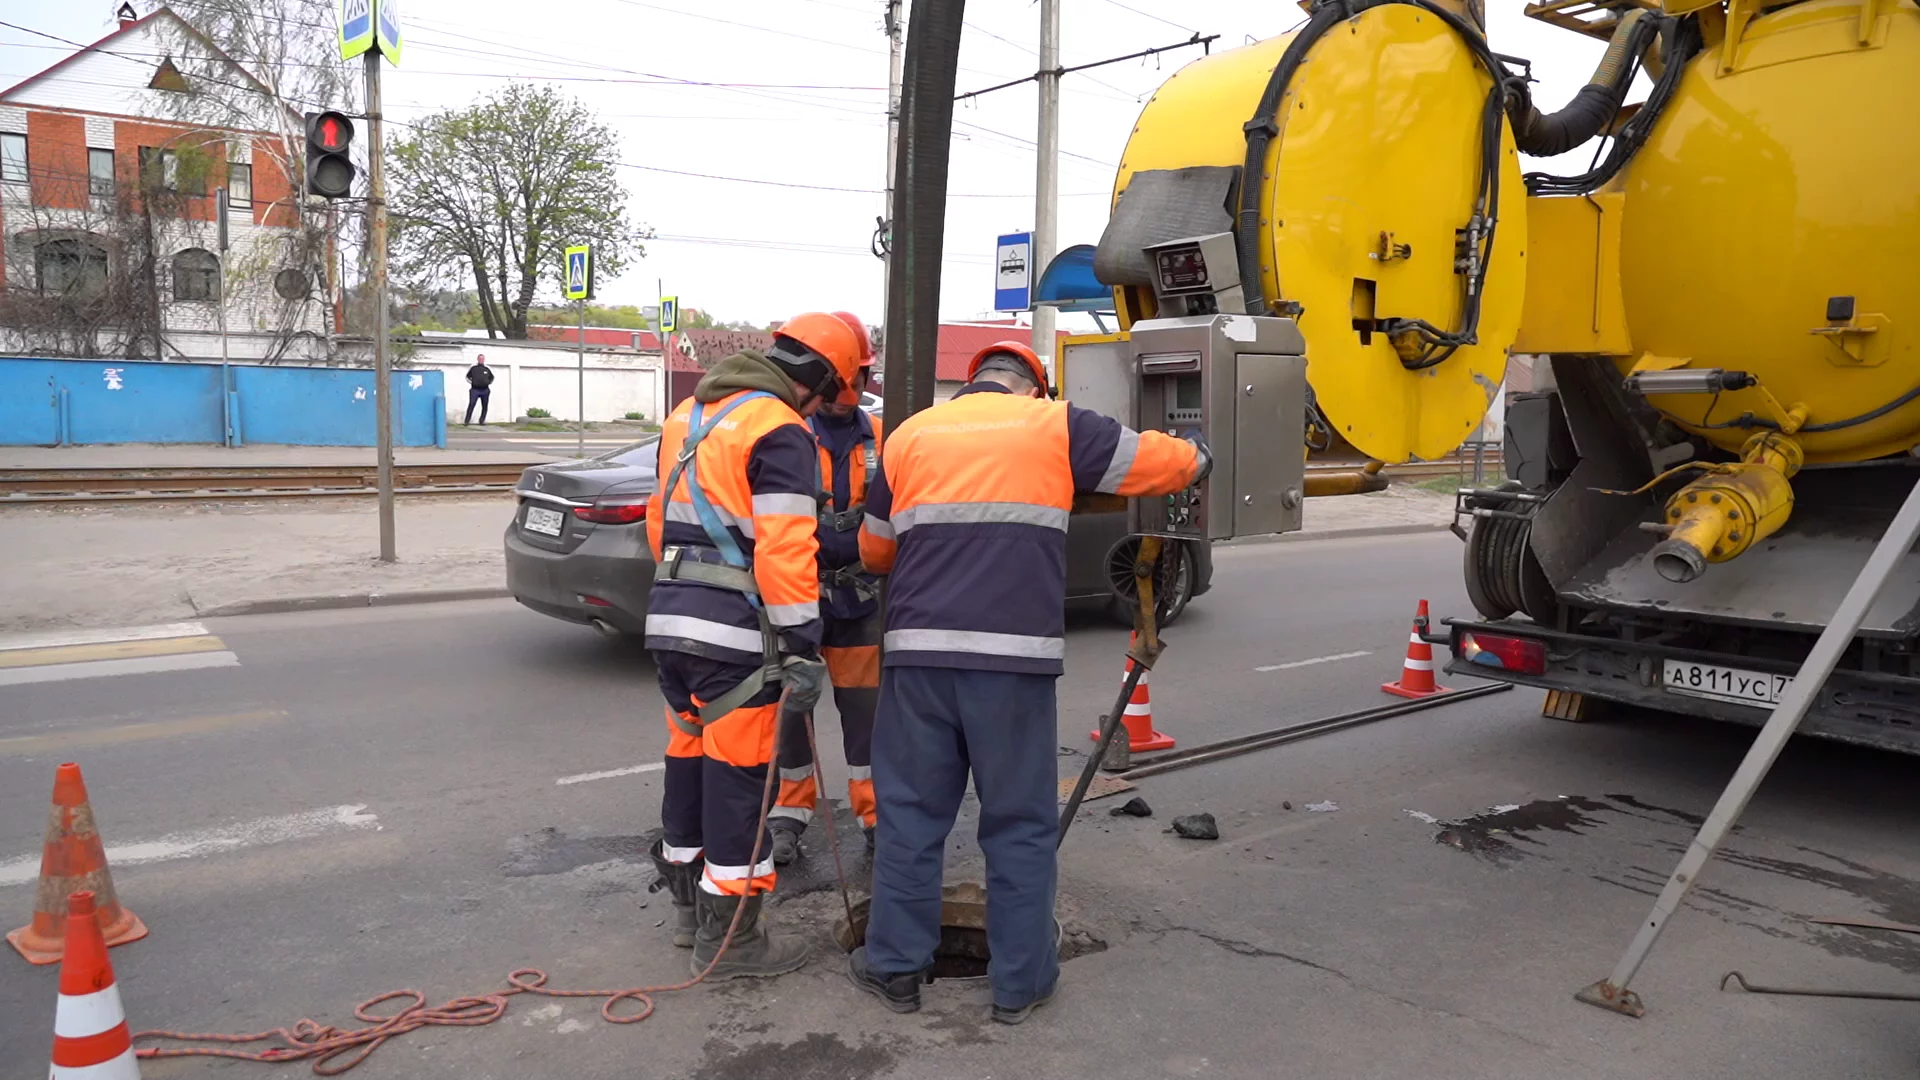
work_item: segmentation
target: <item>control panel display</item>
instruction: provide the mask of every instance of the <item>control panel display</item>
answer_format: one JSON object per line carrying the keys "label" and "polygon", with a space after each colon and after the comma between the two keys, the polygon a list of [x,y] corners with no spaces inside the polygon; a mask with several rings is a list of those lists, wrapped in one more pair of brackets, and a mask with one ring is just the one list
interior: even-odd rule
{"label": "control panel display", "polygon": [[1155,252],[1160,288],[1163,292],[1175,292],[1207,288],[1210,281],[1206,262],[1198,246],[1167,249]]}

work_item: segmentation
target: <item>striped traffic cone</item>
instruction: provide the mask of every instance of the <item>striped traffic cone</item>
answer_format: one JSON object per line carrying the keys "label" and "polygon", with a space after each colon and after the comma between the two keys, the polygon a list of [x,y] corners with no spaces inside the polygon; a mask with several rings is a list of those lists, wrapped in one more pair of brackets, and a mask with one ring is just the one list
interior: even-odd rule
{"label": "striped traffic cone", "polygon": [[69,897],[65,946],[61,968],[49,1080],[139,1080],[139,1071],[128,1025],[107,952],[107,944],[96,915],[94,893],[80,890]]}
{"label": "striped traffic cone", "polygon": [[[1125,708],[1122,721],[1128,737],[1130,752],[1135,753],[1169,750],[1176,746],[1174,738],[1154,730],[1148,682],[1150,672],[1143,670]],[[1123,669],[1123,680],[1135,668],[1135,663],[1129,656]],[[1098,742],[1101,732],[1097,729],[1091,733],[1092,740]],[[1129,644],[1137,640],[1137,634]]]}
{"label": "striped traffic cone", "polygon": [[68,762],[57,767],[34,910],[29,924],[6,935],[7,939],[29,962],[40,966],[61,961],[65,931],[66,897],[83,890],[96,897],[95,916],[107,946],[116,946],[145,937],[149,930],[137,916],[119,904],[79,765]]}
{"label": "striped traffic cone", "polygon": [[1387,693],[1406,698],[1420,698],[1450,691],[1435,684],[1432,646],[1422,636],[1429,624],[1428,602],[1423,599],[1419,601],[1401,677],[1398,681],[1382,684],[1382,689]]}

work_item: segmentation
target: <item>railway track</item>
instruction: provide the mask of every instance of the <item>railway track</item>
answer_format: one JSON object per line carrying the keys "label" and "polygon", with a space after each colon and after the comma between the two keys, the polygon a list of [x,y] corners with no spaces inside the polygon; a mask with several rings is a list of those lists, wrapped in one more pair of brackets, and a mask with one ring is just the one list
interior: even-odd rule
{"label": "railway track", "polygon": [[[377,492],[377,470],[371,466],[315,466],[234,467],[0,469],[0,505],[82,504],[366,496]],[[503,493],[511,490],[529,463],[451,464],[395,466],[395,494],[413,497]],[[1452,459],[1386,466],[1387,475],[1398,480],[1416,480],[1461,474],[1462,462]],[[1359,468],[1364,462],[1310,462],[1308,472],[1336,472]],[[1484,461],[1488,468],[1499,467],[1497,454]]]}
{"label": "railway track", "polygon": [[[377,493],[378,469],[370,466],[278,466],[126,469],[117,468],[0,469],[0,506],[20,504],[186,501],[359,496]],[[413,496],[476,494],[510,491],[529,463],[398,465],[394,471],[395,494]]]}

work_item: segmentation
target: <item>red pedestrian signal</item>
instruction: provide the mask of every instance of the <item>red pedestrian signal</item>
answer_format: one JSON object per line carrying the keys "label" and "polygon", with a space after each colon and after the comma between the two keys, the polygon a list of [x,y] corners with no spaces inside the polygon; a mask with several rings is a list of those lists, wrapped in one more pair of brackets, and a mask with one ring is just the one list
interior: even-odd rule
{"label": "red pedestrian signal", "polygon": [[309,194],[328,199],[344,198],[350,195],[355,171],[348,154],[354,131],[351,119],[338,111],[325,111],[306,114],[306,187]]}

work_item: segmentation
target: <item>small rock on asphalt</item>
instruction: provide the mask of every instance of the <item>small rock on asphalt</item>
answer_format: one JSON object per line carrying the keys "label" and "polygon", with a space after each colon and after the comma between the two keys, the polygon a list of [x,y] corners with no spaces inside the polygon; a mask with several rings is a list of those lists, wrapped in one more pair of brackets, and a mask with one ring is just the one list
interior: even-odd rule
{"label": "small rock on asphalt", "polygon": [[1217,839],[1221,836],[1216,822],[1211,813],[1202,813],[1177,817],[1173,820],[1171,830],[1181,837],[1191,839]]}
{"label": "small rock on asphalt", "polygon": [[1122,806],[1111,808],[1108,813],[1112,816],[1120,816],[1149,817],[1153,815],[1150,807],[1142,798],[1134,797]]}
{"label": "small rock on asphalt", "polygon": [[1290,801],[1283,801],[1282,805],[1284,810],[1292,810],[1293,807]]}

